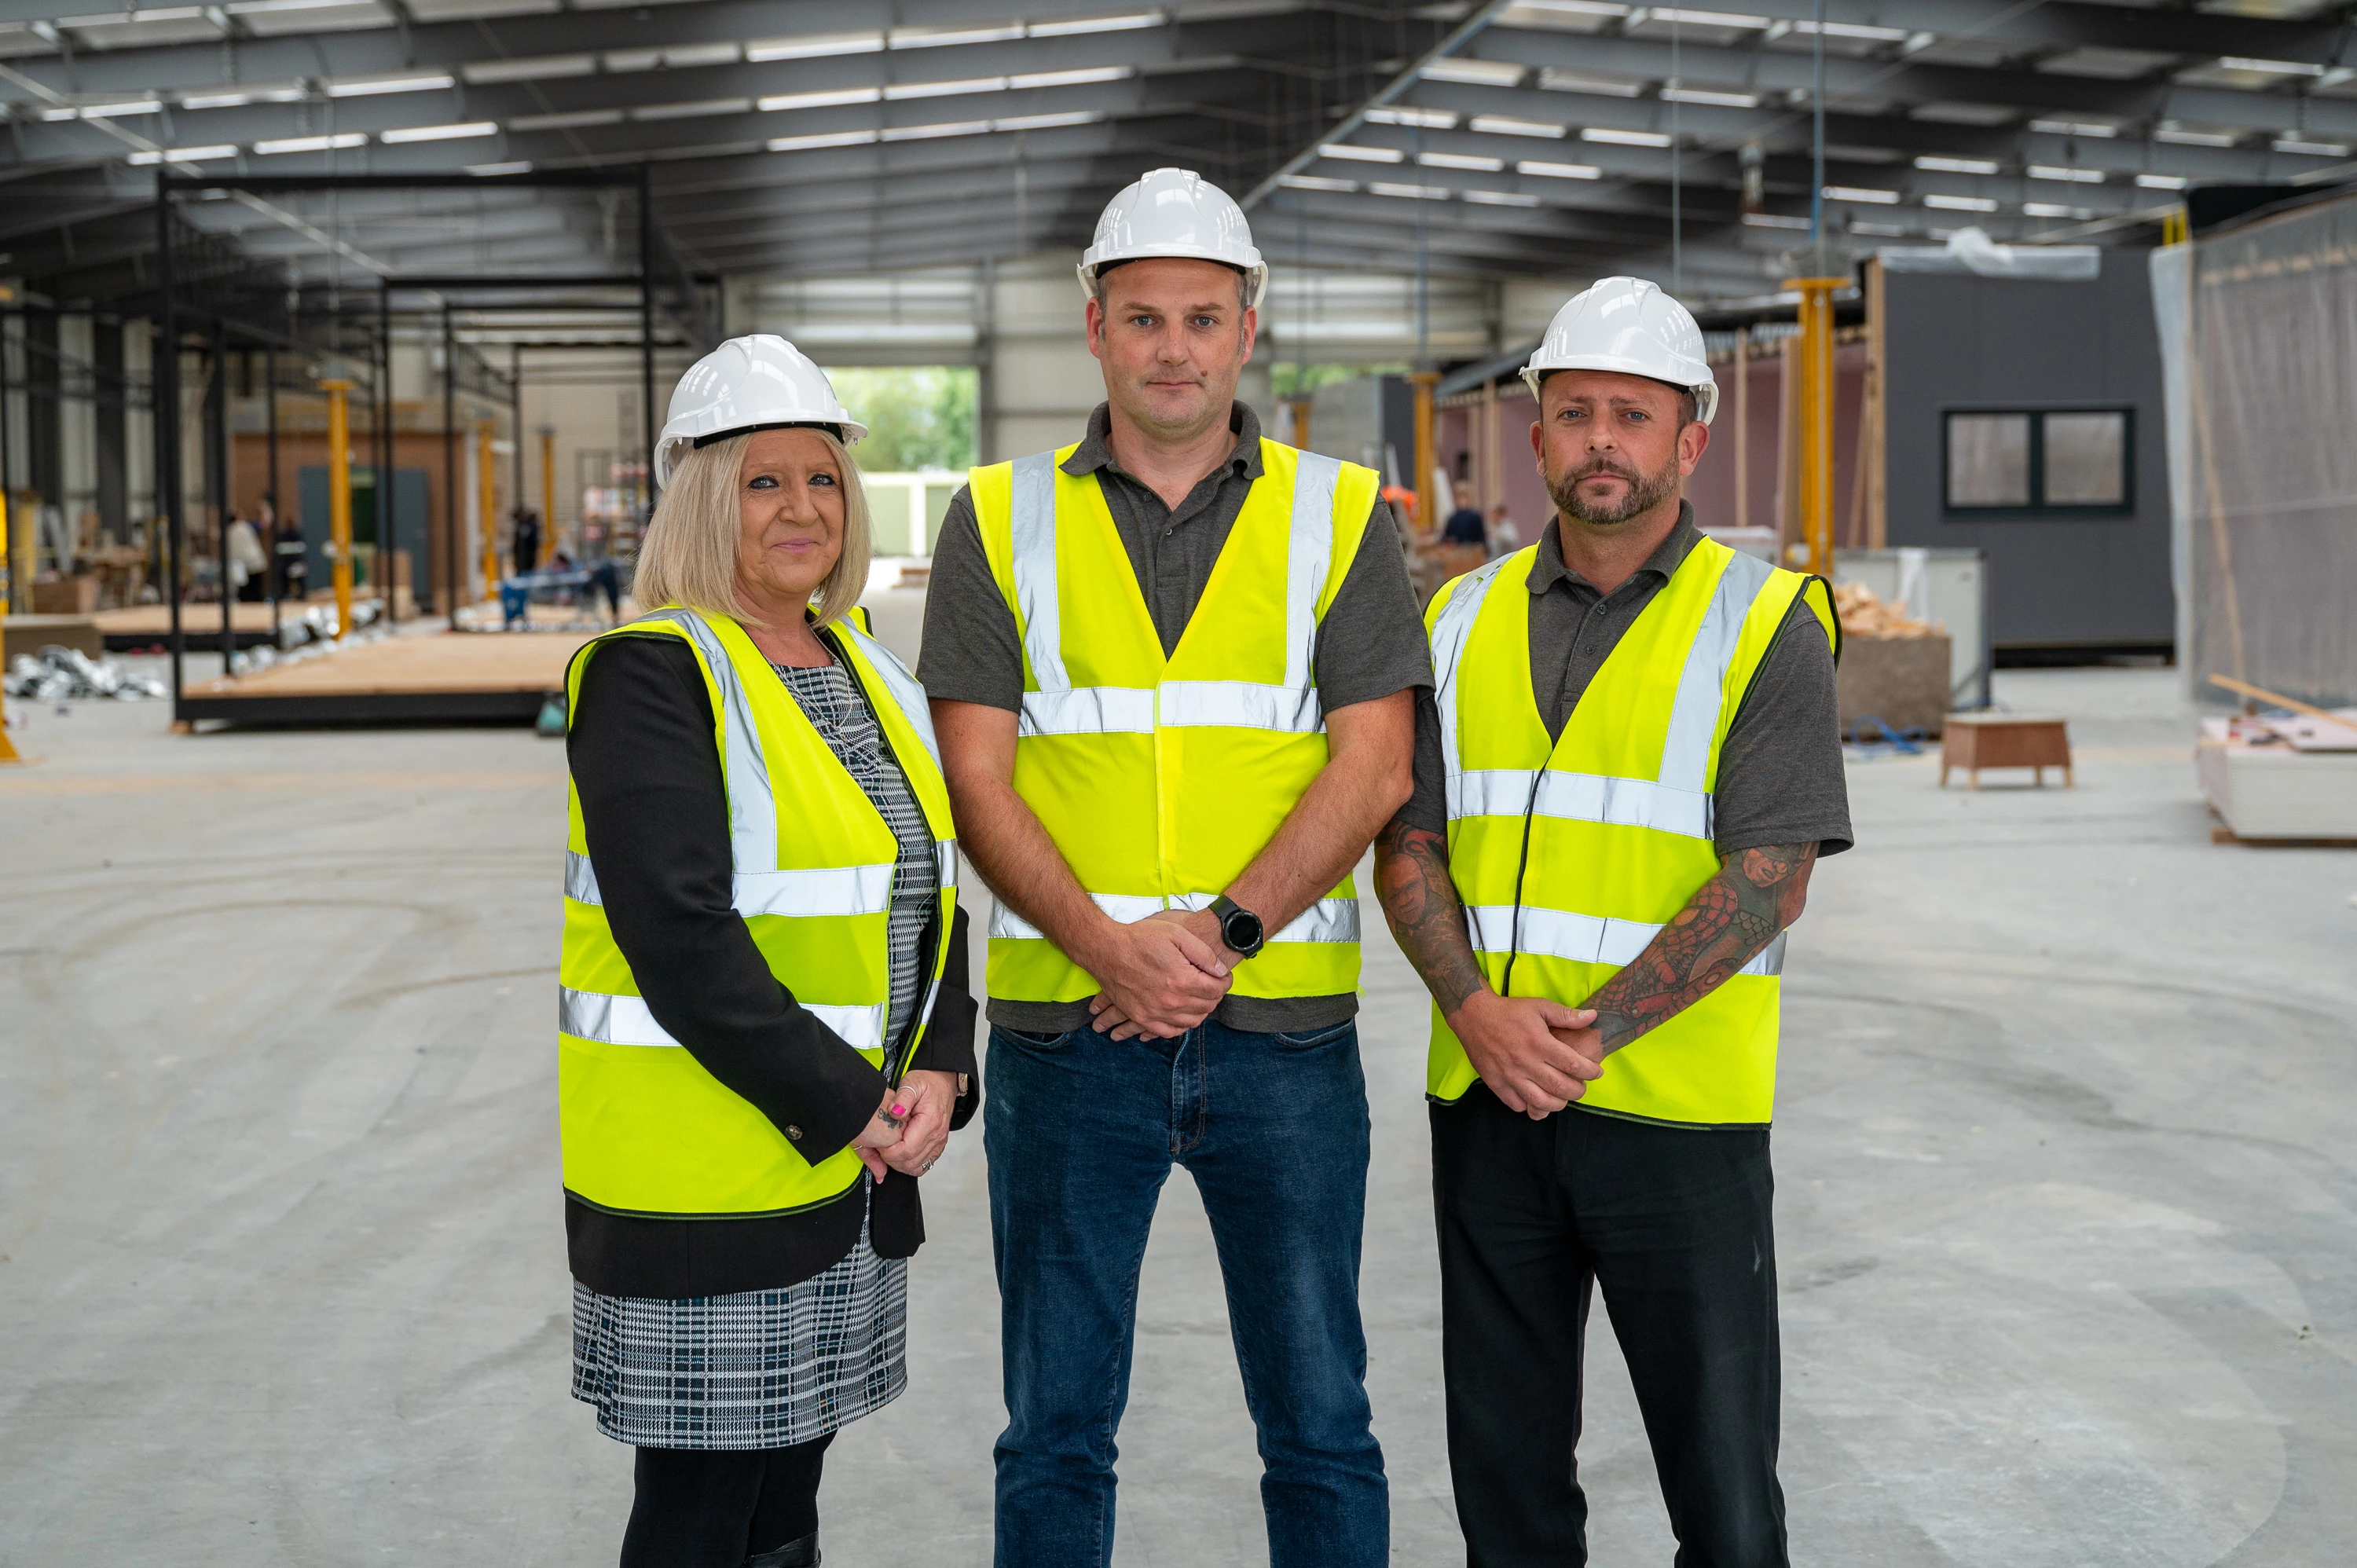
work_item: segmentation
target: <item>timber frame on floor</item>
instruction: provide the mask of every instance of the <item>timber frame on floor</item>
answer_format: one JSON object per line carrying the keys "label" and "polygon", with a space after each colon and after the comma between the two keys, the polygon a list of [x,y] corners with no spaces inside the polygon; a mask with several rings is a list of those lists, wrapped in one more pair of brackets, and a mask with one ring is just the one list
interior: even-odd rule
{"label": "timber frame on floor", "polygon": [[[205,500],[224,527],[230,508],[224,368],[231,349],[262,349],[273,362],[266,382],[273,487],[276,477],[277,354],[342,358],[363,365],[359,402],[370,413],[370,464],[382,475],[393,470],[392,346],[396,317],[435,335],[440,346],[444,467],[441,520],[439,608],[455,630],[461,585],[457,413],[460,358],[455,312],[544,311],[571,294],[635,290],[635,306],[582,305],[583,309],[636,315],[641,452],[651,455],[656,433],[655,355],[659,345],[709,348],[718,337],[699,278],[663,243],[654,220],[651,164],[621,170],[523,170],[490,176],[465,174],[264,176],[158,173],[155,208],[156,242],[154,409],[156,479],[166,538],[171,680],[176,725],[204,720],[278,724],[533,720],[560,682],[537,672],[511,686],[441,683],[272,693],[264,681],[242,695],[230,677],[204,694],[188,690],[183,660],[193,644],[179,589],[188,559],[179,360],[188,333],[201,330],[210,362],[205,419]],[[177,217],[182,201],[342,192],[395,193],[455,188],[478,192],[502,188],[573,189],[602,197],[626,192],[637,197],[636,267],[596,274],[444,273],[381,276],[347,293],[373,306],[333,312],[323,340],[270,325],[262,310],[245,309],[199,235]],[[485,366],[518,418],[515,446],[521,465],[522,349],[611,349],[606,338],[518,342],[507,375]],[[224,580],[219,629],[203,638],[211,648],[242,649],[273,639],[238,628]],[[399,519],[387,505],[377,519],[376,551],[395,590]],[[641,497],[650,512],[654,499],[650,463]],[[385,596],[388,619],[398,619],[399,592]],[[359,353],[346,349],[347,336],[358,337]]]}

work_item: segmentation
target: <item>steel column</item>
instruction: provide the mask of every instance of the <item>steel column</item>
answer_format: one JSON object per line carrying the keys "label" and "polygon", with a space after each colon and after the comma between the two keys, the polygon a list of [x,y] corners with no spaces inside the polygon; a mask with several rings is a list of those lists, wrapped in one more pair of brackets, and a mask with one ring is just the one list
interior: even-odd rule
{"label": "steel column", "polygon": [[156,451],[156,485],[164,506],[167,548],[165,597],[170,611],[170,650],[174,725],[182,725],[185,645],[181,599],[181,570],[186,550],[185,518],[179,471],[179,343],[175,295],[177,286],[171,241],[170,177],[159,173],[156,200],[158,317],[156,345],[152,357],[151,389]]}
{"label": "steel column", "polygon": [[371,400],[372,453],[375,479],[373,492],[383,618],[388,628],[398,623],[397,593],[400,557],[394,492],[391,326],[388,291],[380,288],[376,361],[371,367],[375,388]]}
{"label": "steel column", "polygon": [[444,552],[447,616],[451,630],[457,628],[459,560],[462,545],[457,519],[457,501],[455,376],[456,341],[450,306],[446,296],[442,313],[444,368],[443,381],[443,428],[446,548]]}
{"label": "steel column", "polygon": [[221,650],[224,680],[229,677],[235,647],[229,535],[231,505],[224,461],[227,438],[226,324],[218,315],[213,319],[207,384],[207,406],[199,421],[206,445],[205,475],[208,499],[216,524],[217,590],[221,601]]}
{"label": "steel column", "polygon": [[641,164],[640,188],[640,246],[639,256],[641,343],[641,425],[643,466],[642,494],[648,515],[640,521],[642,528],[651,520],[655,493],[653,457],[657,426],[654,410],[655,380],[654,287],[653,265],[655,231],[652,206],[651,164]]}

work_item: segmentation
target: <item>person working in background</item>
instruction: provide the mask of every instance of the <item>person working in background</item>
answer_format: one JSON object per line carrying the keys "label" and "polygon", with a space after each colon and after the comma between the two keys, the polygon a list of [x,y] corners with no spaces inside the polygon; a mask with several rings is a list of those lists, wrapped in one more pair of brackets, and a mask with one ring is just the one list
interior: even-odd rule
{"label": "person working in background", "polygon": [[1447,519],[1443,532],[1445,542],[1482,547],[1486,542],[1482,515],[1471,498],[1470,486],[1461,484],[1454,488],[1458,505]]}
{"label": "person working in background", "polygon": [[228,579],[238,600],[260,603],[268,597],[271,558],[253,522],[239,511],[232,510],[227,531]]}
{"label": "person working in background", "polygon": [[540,514],[527,507],[516,507],[516,527],[507,548],[516,560],[516,575],[524,575],[540,564]]}
{"label": "person working in background", "polygon": [[933,565],[922,659],[965,853],[999,897],[990,938],[987,1151],[1009,1423],[996,1449],[997,1568],[1103,1568],[1114,1552],[1115,1438],[1126,1397],[1140,1267],[1158,1195],[1174,1162],[1193,1174],[1217,1241],[1247,1402],[1257,1429],[1270,1561],[1281,1568],[1374,1568],[1388,1562],[1388,1488],[1370,1419],[1357,1286],[1371,1134],[1355,1031],[1360,925],[1351,868],[1406,792],[1415,691],[1430,681],[1404,564],[1375,472],[1270,442],[1234,390],[1253,348],[1266,272],[1236,203],[1191,171],[1157,169],[1114,198],[1081,264],[1089,347],[1101,361],[1106,397],[1075,445],[980,469],[951,505]]}
{"label": "person working in background", "polygon": [[274,563],[278,577],[278,596],[283,599],[301,603],[307,596],[307,546],[298,521],[291,518],[276,518],[275,497],[265,499],[263,508],[265,524],[275,519],[273,532]]}
{"label": "person working in background", "polygon": [[511,540],[512,572],[520,577],[534,571],[538,562],[542,531],[539,514],[531,509],[520,507],[514,510]]}
{"label": "person working in background", "polygon": [[1780,1568],[1787,1561],[1782,1494],[1776,1477],[1780,1377],[1770,1153],[1784,931],[1800,914],[1813,862],[1851,843],[1835,693],[1835,622],[1824,581],[1781,570],[1701,536],[1679,491],[1706,450],[1717,396],[1694,317],[1650,282],[1607,278],[1564,306],[1524,373],[1540,405],[1531,441],[1557,515],[1540,542],[1448,583],[1428,611],[1437,688],[1419,712],[1415,796],[1378,839],[1378,880],[1388,919],[1435,999],[1427,1077],[1441,1267],[1448,1433],[1458,1512],[1474,1568],[1562,1568],[1585,1563],[1586,1501],[1577,1479],[1584,1340],[1592,1285],[1600,1283],[1645,1423],[1683,1568]]}
{"label": "person working in background", "polygon": [[1505,504],[1501,499],[1490,507],[1487,532],[1487,549],[1492,559],[1509,553],[1522,546],[1519,527],[1509,514]]}

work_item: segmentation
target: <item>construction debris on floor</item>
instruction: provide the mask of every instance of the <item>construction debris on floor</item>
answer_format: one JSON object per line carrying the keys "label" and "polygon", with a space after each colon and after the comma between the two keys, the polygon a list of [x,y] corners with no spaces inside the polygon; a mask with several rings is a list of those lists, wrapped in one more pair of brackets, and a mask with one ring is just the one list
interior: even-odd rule
{"label": "construction debris on floor", "polygon": [[1839,583],[1832,591],[1845,644],[1837,675],[1837,698],[1843,736],[1866,743],[1889,741],[1910,752],[1914,742],[1942,733],[1952,703],[1950,640],[1942,628],[1913,618],[1901,603],[1883,600],[1863,583]]}
{"label": "construction debris on floor", "polygon": [[11,662],[4,686],[7,696],[42,703],[95,699],[129,700],[164,699],[170,693],[164,682],[151,676],[131,674],[114,659],[95,659],[78,650],[49,644],[32,655],[19,655]]}
{"label": "construction debris on floor", "polygon": [[2223,826],[2213,835],[2221,840],[2312,840],[2357,841],[2357,707],[2326,710],[2227,677],[2212,675],[2211,682],[2281,711],[2204,718],[2196,754],[2197,770],[2210,805]]}

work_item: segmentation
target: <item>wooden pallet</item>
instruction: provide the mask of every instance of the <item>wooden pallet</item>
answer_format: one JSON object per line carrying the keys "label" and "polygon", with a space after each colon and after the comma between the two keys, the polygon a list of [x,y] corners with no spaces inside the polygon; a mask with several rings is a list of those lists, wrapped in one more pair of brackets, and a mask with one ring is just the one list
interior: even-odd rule
{"label": "wooden pallet", "polygon": [[430,632],[364,642],[309,659],[279,664],[256,673],[189,684],[183,691],[178,717],[185,722],[215,719],[235,723],[406,722],[468,719],[533,720],[550,694],[563,692],[569,661],[588,636],[576,633],[491,635]]}

